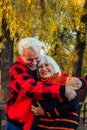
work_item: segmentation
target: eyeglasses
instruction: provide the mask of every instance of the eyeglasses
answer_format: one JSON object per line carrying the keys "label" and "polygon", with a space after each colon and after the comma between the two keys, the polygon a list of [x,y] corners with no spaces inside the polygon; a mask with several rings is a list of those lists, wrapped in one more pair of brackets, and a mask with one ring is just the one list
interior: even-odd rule
{"label": "eyeglasses", "polygon": [[40,56],[33,58],[28,58],[24,56],[22,56],[23,60],[27,63],[33,63],[41,61],[40,60]]}
{"label": "eyeglasses", "polygon": [[36,58],[31,59],[33,58],[27,58],[25,59],[29,62],[32,62],[36,61],[36,62],[40,60],[40,57],[36,57]]}

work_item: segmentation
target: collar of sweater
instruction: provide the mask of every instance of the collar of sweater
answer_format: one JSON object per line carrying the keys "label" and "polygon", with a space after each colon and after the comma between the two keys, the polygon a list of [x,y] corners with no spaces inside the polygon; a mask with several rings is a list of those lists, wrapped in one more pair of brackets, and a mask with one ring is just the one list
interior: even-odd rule
{"label": "collar of sweater", "polygon": [[58,83],[62,85],[65,85],[67,77],[60,76],[59,73],[54,74],[53,76],[46,78],[43,79],[42,77],[40,80],[46,83]]}

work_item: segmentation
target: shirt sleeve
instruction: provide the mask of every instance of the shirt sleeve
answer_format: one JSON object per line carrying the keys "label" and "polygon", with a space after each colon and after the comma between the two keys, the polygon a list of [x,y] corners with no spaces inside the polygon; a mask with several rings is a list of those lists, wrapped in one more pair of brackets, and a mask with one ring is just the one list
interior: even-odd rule
{"label": "shirt sleeve", "polygon": [[37,100],[50,99],[55,98],[59,98],[60,101],[64,100],[63,99],[63,97],[65,93],[65,86],[61,86],[58,84],[47,84],[40,82],[35,82],[34,78],[31,75],[29,71],[25,69],[26,68],[21,65],[17,66],[18,65],[13,65],[10,69],[9,74],[10,72],[10,80],[9,84],[10,88],[11,89],[25,96],[30,97],[33,99]]}

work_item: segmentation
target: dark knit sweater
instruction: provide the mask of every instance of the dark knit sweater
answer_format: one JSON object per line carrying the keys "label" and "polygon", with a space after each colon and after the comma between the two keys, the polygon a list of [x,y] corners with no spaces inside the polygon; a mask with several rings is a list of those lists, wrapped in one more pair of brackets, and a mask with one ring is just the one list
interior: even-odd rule
{"label": "dark knit sweater", "polygon": [[[76,130],[77,127],[79,122],[78,111],[79,110],[78,105],[79,101],[78,100],[78,96],[76,96],[73,100],[69,101],[65,98],[63,102],[61,104],[58,99],[56,99],[40,101],[39,102],[45,111],[46,112],[46,116],[42,117],[38,117],[36,129],[34,130]],[[43,82],[50,83],[58,82],[61,86],[61,84],[64,85],[65,85],[66,80],[68,76],[63,73],[62,72],[60,78],[58,74],[57,74],[52,77],[45,79],[41,79]],[[84,88],[85,82],[86,81],[81,81],[84,82],[82,87]]]}

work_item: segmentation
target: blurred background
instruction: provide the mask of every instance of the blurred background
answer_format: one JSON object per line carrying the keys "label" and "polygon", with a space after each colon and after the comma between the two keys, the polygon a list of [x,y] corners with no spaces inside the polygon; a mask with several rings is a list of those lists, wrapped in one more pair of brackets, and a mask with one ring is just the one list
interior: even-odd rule
{"label": "blurred background", "polygon": [[[0,103],[1,105],[5,103],[7,99],[9,90],[8,84],[9,78],[8,73],[9,69],[12,64],[16,59],[18,55],[18,43],[21,38],[28,37],[36,37],[36,38],[41,40],[42,42],[42,49],[44,53],[49,55],[53,57],[56,60],[60,67],[62,72],[63,71],[70,75],[80,77],[84,77],[87,81],[87,0],[0,0]],[[80,102],[87,102],[87,98],[86,97],[87,93],[87,89],[84,93],[80,94],[79,95]],[[87,105],[85,109],[86,111],[87,107]]]}

